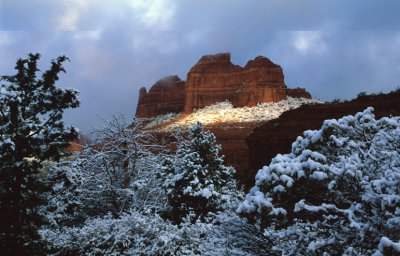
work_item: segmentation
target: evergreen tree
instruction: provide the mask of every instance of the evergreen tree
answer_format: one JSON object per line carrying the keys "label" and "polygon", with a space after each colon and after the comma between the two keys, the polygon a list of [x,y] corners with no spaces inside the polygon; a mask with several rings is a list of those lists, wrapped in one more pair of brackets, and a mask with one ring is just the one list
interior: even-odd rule
{"label": "evergreen tree", "polygon": [[58,88],[54,85],[59,78],[59,72],[65,72],[62,63],[69,59],[63,55],[51,61],[51,68],[42,74],[41,78],[37,78],[39,54],[29,54],[27,59],[18,59],[15,68],[17,72],[13,75],[1,77],[0,96],[0,231],[0,250],[3,255],[38,255],[43,253],[40,243],[40,238],[37,231],[43,220],[38,207],[44,203],[41,194],[46,187],[40,179],[40,172],[41,164],[46,160],[59,160],[64,154],[63,149],[68,146],[73,139],[77,138],[78,134],[76,129],[72,127],[66,128],[62,120],[64,110],[68,108],[75,108],[79,106],[79,101],[77,97],[77,91]]}
{"label": "evergreen tree", "polygon": [[256,182],[237,211],[255,222],[275,243],[274,248],[281,251],[283,255],[400,255],[400,117],[386,117],[376,120],[371,107],[370,107],[354,116],[346,116],[340,119],[325,120],[320,130],[306,131],[296,139],[289,154],[277,155],[268,166],[264,166],[256,175]]}
{"label": "evergreen tree", "polygon": [[223,209],[225,203],[229,203],[236,190],[236,184],[233,177],[235,170],[231,167],[224,166],[224,161],[220,154],[221,147],[216,142],[215,136],[209,131],[204,131],[202,124],[198,123],[189,127],[188,140],[182,140],[177,151],[174,159],[165,159],[162,165],[162,170],[167,175],[165,185],[168,192],[169,201],[172,211],[170,215],[173,220],[178,223],[184,218],[188,217],[193,221],[200,218],[202,221],[209,212],[216,212]]}

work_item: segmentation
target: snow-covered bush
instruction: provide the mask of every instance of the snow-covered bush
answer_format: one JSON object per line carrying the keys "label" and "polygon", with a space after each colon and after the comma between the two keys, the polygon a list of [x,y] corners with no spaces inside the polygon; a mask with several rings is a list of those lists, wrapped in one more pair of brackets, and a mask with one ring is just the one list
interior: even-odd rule
{"label": "snow-covered bush", "polygon": [[261,103],[253,107],[234,108],[232,104],[229,101],[217,103],[195,111],[187,116],[161,129],[164,131],[172,130],[179,127],[184,127],[192,125],[198,122],[202,123],[204,125],[211,125],[217,123],[227,122],[232,123],[260,122],[278,118],[283,112],[300,107],[300,106],[308,104],[316,104],[321,102],[315,99],[295,98],[288,97],[288,99],[274,103]]}
{"label": "snow-covered bush", "polygon": [[153,118],[148,118],[147,120],[151,121],[147,124],[145,126],[146,129],[165,124],[171,121],[180,115],[178,114],[180,113],[167,113],[169,114],[161,115],[157,116]]}
{"label": "snow-covered bush", "polygon": [[[222,250],[215,245],[215,249],[208,247],[213,251],[209,255],[265,255],[282,255],[282,251],[273,247],[273,242],[270,236],[267,235],[249,222],[244,218],[239,217],[236,213],[229,211],[216,213],[213,217],[212,225],[209,225],[209,230],[208,235],[210,240],[217,241],[219,245],[225,247]],[[205,245],[209,246],[210,242]]]}
{"label": "snow-covered bush", "polygon": [[233,176],[235,171],[232,167],[228,167],[224,165],[224,161],[220,154],[221,147],[216,142],[215,136],[209,131],[204,131],[202,125],[199,123],[189,127],[188,136],[188,140],[182,140],[174,158],[166,157],[160,167],[162,175],[165,179],[165,186],[168,195],[169,203],[172,209],[170,215],[177,223],[188,216],[194,220],[198,218],[204,219],[209,212],[216,212],[222,209],[240,194],[236,188],[236,183]]}
{"label": "snow-covered bush", "polygon": [[106,125],[97,131],[97,134],[100,139],[94,146],[86,148],[80,156],[82,162],[81,166],[85,178],[86,196],[90,201],[94,211],[101,209],[101,211],[112,211],[115,217],[122,212],[133,207],[137,210],[144,211],[157,210],[165,205],[165,201],[160,198],[164,193],[160,187],[161,181],[157,179],[154,169],[158,163],[164,148],[160,146],[152,135],[142,129],[141,121],[135,118],[130,123],[126,122],[124,116],[116,116],[110,120],[106,120]]}
{"label": "snow-covered bush", "polygon": [[150,134],[142,130],[140,121],[136,119],[129,125],[122,116],[117,116],[106,122],[104,128],[98,130],[99,140],[93,145],[87,146],[75,160],[55,165],[47,180],[52,184],[52,191],[48,194],[49,204],[45,210],[53,224],[69,225],[73,224],[78,225],[83,223],[85,219],[90,217],[94,218],[103,216],[108,213],[112,213],[115,218],[124,212],[132,210],[140,212],[163,211],[167,204],[165,196],[165,191],[161,188],[162,182],[156,174],[155,169],[163,152],[162,147],[157,145]]}
{"label": "snow-covered bush", "polygon": [[121,214],[117,219],[109,215],[100,218],[88,219],[82,227],[63,227],[59,229],[43,229],[40,233],[47,242],[52,245],[50,253],[56,255],[172,255],[234,255],[238,256],[249,255],[280,255],[271,249],[272,241],[245,221],[235,215],[223,214],[216,216],[214,223],[183,223],[176,225],[155,214],[147,215],[133,211]]}
{"label": "snow-covered bush", "polygon": [[48,225],[52,226],[65,225],[70,226],[79,224],[84,222],[87,217],[80,209],[83,200],[81,200],[82,192],[85,182],[80,165],[79,159],[75,159],[67,160],[67,159],[59,163],[53,163],[45,178],[51,189],[44,194],[47,199],[47,204],[40,210],[46,218]]}
{"label": "snow-covered bush", "polygon": [[136,212],[122,213],[119,218],[113,218],[110,214],[100,218],[88,219],[83,227],[67,227],[57,230],[42,230],[41,234],[53,247],[53,253],[57,253],[57,255],[200,255],[201,236],[205,236],[206,230],[196,226],[196,228],[192,227],[181,228],[165,221],[156,215],[147,216]]}
{"label": "snow-covered bush", "polygon": [[354,116],[347,116],[337,120],[326,120],[319,131],[307,131],[293,143],[291,153],[284,155],[277,155],[268,166],[263,167],[256,176],[256,183],[237,210],[254,222],[276,241],[276,248],[280,248],[287,254],[301,254],[310,253],[319,255],[323,252],[334,254],[372,254],[378,250],[399,253],[400,227],[400,117],[386,117],[379,120],[375,119],[372,108],[368,108]]}

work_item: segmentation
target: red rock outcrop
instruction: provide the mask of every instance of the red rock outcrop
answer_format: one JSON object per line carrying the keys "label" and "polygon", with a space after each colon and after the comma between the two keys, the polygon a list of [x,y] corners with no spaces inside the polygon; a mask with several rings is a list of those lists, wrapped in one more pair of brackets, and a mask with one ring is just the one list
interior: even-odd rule
{"label": "red rock outcrop", "polygon": [[282,68],[265,57],[260,56],[250,61],[243,67],[238,66],[231,63],[229,53],[210,55],[203,56],[191,69],[188,74],[186,83],[175,76],[168,77],[161,80],[152,86],[148,93],[144,87],[140,88],[139,99],[136,114],[138,118],[147,118],[172,112],[176,113],[180,112],[191,113],[193,109],[202,108],[218,102],[229,100],[235,107],[254,106],[258,103],[265,102],[275,102],[286,99],[286,96],[311,98],[311,96],[305,89],[301,88],[290,89],[285,86]]}
{"label": "red rock outcrop", "polygon": [[[186,83],[176,76],[161,80],[151,87],[150,91],[147,93],[145,88],[141,88],[136,116],[142,118],[147,118],[171,112],[184,112],[181,117],[190,113],[193,109],[206,107],[215,103],[229,100],[235,107],[254,106],[258,103],[265,102],[275,102],[286,99],[286,96],[311,98],[310,94],[303,88],[288,89],[285,84],[282,68],[265,57],[257,57],[249,62],[243,67],[231,63],[229,53],[203,56],[196,65],[192,67],[188,74]],[[237,178],[241,181],[253,180],[254,176],[248,175],[249,163],[248,145],[246,143],[246,139],[256,126],[263,123],[247,123],[243,124],[221,123],[205,127],[211,130],[216,136],[218,142],[222,147],[222,152],[225,156],[226,163],[235,167],[237,171]],[[175,140],[167,133],[157,132],[156,136],[165,139],[173,144]]]}
{"label": "red rock outcrop", "polygon": [[258,57],[248,62],[244,68],[231,63],[229,52],[224,54],[210,55],[203,56],[193,68],[188,73],[185,91],[185,104],[184,111],[189,114],[193,109],[205,107],[221,101],[229,100],[235,107],[254,106],[259,102],[275,102],[286,99],[287,88],[284,82],[284,75],[281,67],[275,64],[265,57]]}
{"label": "red rock outcrop", "polygon": [[138,104],[136,112],[136,117],[143,118],[147,118],[165,114],[170,113],[179,113],[183,111],[184,104],[185,90],[185,81],[183,81],[177,76],[170,76],[160,80],[153,85],[147,93],[146,88],[142,87],[140,90]]}
{"label": "red rock outcrop", "polygon": [[288,88],[286,92],[286,93],[288,97],[299,98],[305,98],[310,99],[312,98],[311,94],[304,89],[305,88],[301,88],[297,87],[299,88]]}
{"label": "red rock outcrop", "polygon": [[382,95],[364,96],[348,102],[333,104],[334,103],[313,105],[308,105],[283,113],[279,118],[269,121],[263,125],[254,129],[253,133],[246,140],[249,148],[248,157],[249,168],[247,172],[241,175],[241,181],[248,188],[254,185],[255,176],[258,170],[263,166],[269,164],[273,157],[280,153],[289,153],[291,149],[291,145],[297,137],[302,135],[305,130],[311,130],[319,129],[325,119],[337,119],[347,115],[353,115],[361,111],[370,106],[374,107],[374,113],[377,118],[385,116],[400,116],[400,91]]}

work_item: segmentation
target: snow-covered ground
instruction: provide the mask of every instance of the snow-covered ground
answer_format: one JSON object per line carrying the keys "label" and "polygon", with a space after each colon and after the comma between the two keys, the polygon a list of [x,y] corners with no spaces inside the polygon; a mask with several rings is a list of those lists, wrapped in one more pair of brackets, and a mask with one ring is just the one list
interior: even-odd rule
{"label": "snow-covered ground", "polygon": [[[260,122],[277,118],[286,111],[297,108],[303,105],[310,104],[323,103],[316,99],[295,98],[287,97],[289,99],[274,103],[261,103],[254,107],[234,108],[230,102],[221,102],[195,111],[187,116],[168,125],[161,130],[165,131],[172,130],[175,128],[188,126],[198,122],[202,123],[204,125],[209,125],[226,122],[233,123]],[[146,126],[148,128],[168,123],[175,117],[172,113],[167,115],[159,116]]]}

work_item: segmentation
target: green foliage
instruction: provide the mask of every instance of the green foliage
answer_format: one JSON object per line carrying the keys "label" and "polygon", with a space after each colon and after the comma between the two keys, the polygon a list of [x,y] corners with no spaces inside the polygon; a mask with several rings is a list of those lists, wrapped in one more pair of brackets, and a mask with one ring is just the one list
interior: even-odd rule
{"label": "green foliage", "polygon": [[3,255],[38,255],[43,253],[37,229],[43,223],[43,219],[37,208],[45,202],[41,194],[47,189],[40,179],[40,169],[44,161],[49,160],[56,161],[66,154],[63,149],[68,146],[73,139],[77,138],[78,134],[76,129],[72,127],[66,128],[62,120],[64,109],[79,107],[79,101],[77,97],[78,92],[71,89],[67,90],[55,87],[55,83],[59,78],[59,73],[65,71],[62,65],[68,58],[63,55],[51,61],[51,68],[42,74],[41,78],[37,77],[38,68],[37,63],[40,58],[40,54],[29,54],[27,59],[19,59],[16,64],[16,75],[1,76],[0,81],[4,82],[0,88],[0,188],[0,250]]}

